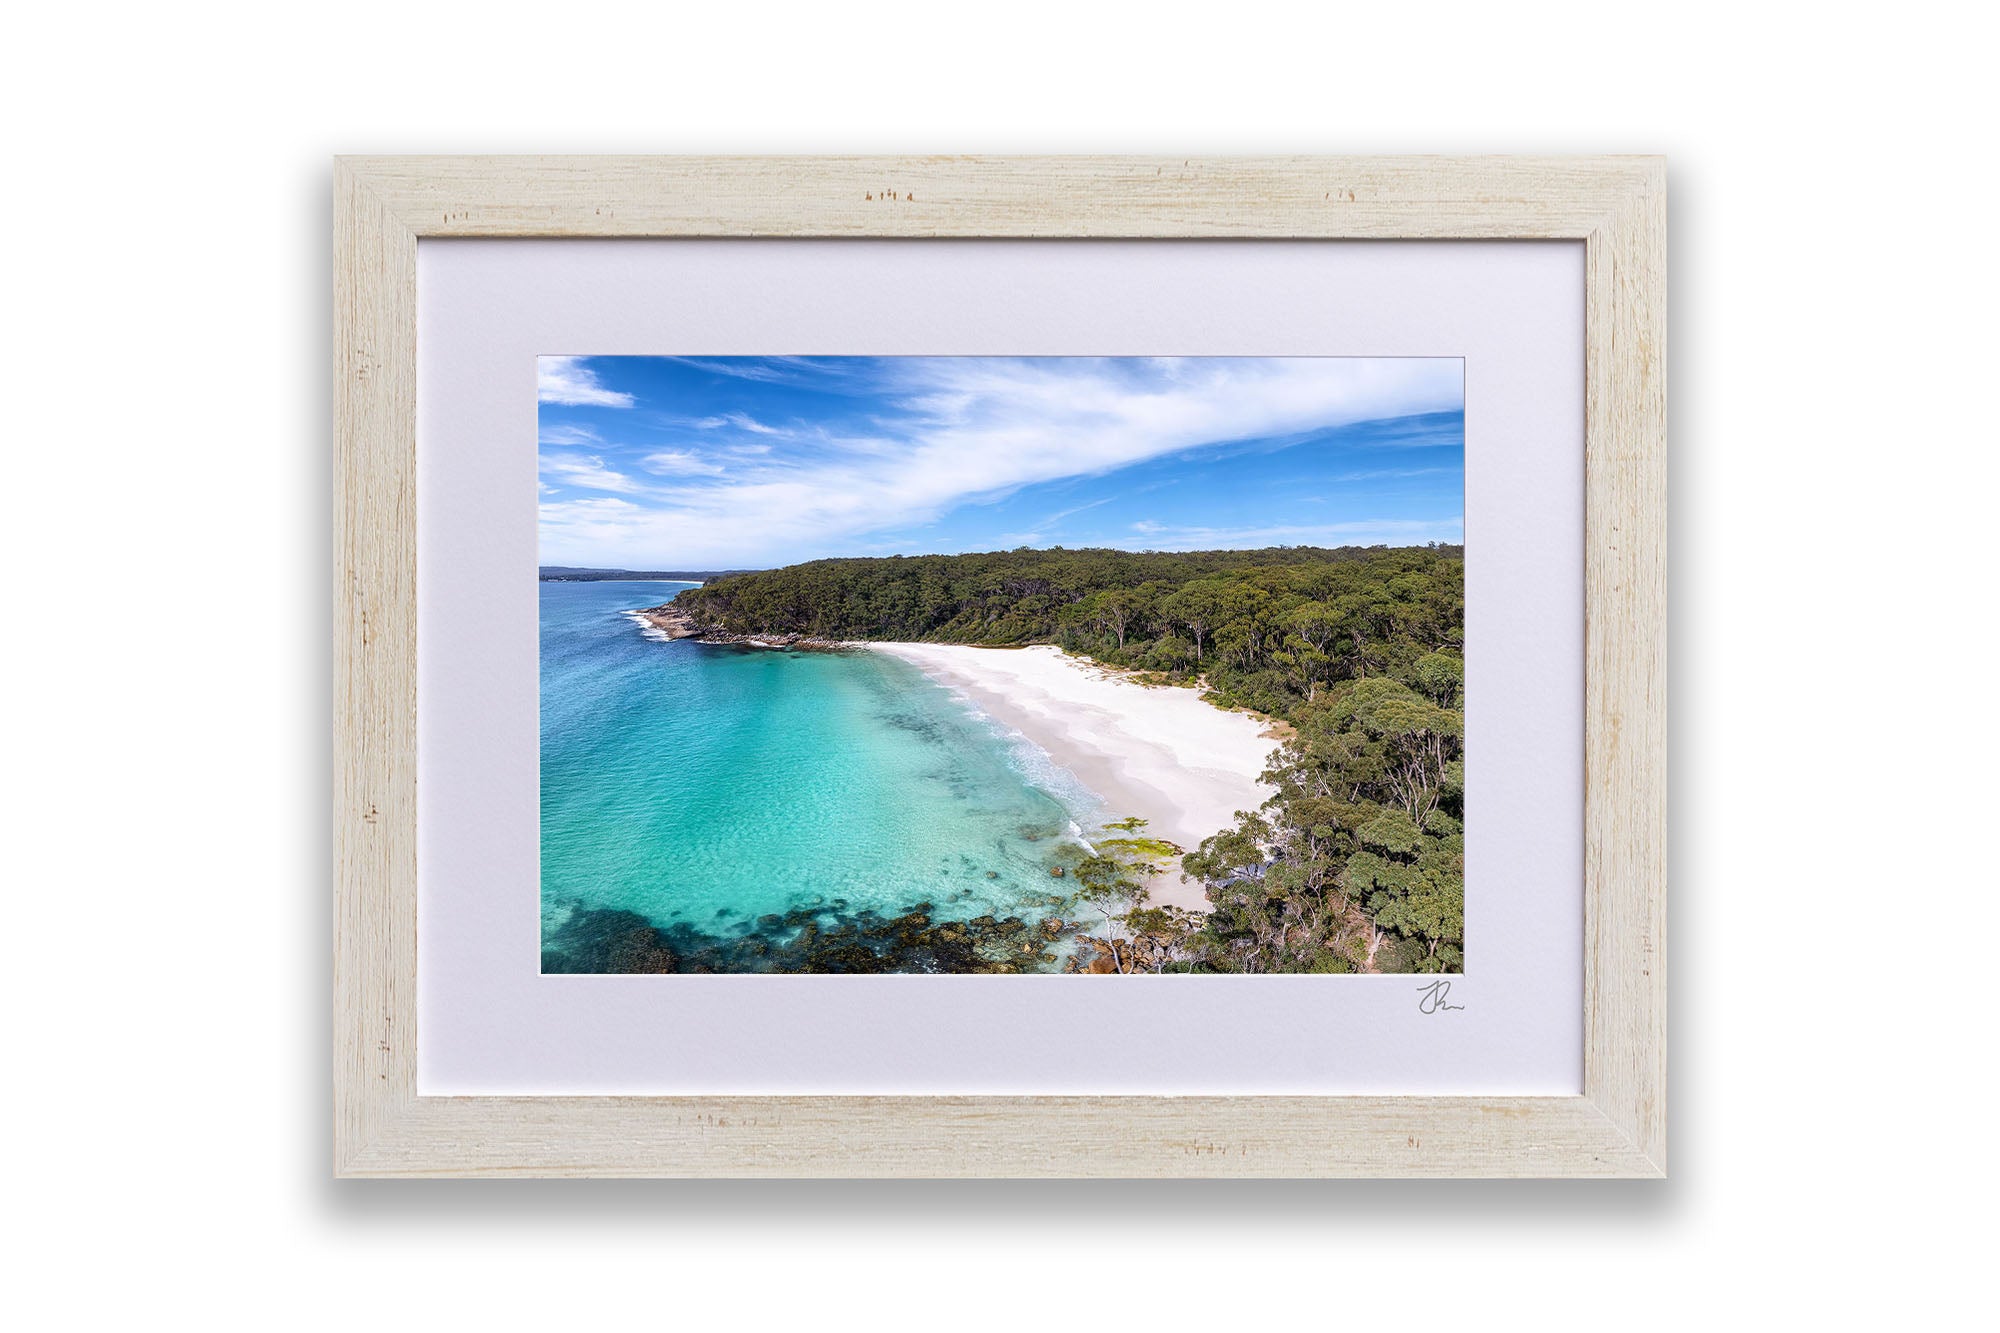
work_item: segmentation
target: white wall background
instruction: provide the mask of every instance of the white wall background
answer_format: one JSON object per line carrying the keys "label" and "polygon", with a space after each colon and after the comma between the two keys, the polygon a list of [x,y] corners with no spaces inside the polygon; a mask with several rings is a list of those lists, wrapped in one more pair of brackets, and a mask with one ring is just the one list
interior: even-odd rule
{"label": "white wall background", "polygon": [[[180,1312],[221,1326],[731,1324],[761,1316],[950,1324],[1119,1318],[1162,1327],[1603,1322],[1648,1328],[1757,1316],[1800,1327],[1927,1322],[1966,1281],[1991,1179],[1986,965],[1993,949],[1990,683],[1993,284],[1985,50],[1964,7],[1909,3],[1850,24],[1827,9],[1743,5],[843,6],[421,5],[32,7],[8,21],[5,319],[8,653],[7,798],[10,1306],[49,1301],[43,1323],[116,1326]],[[335,1184],[328,1179],[329,155],[341,151],[1660,151],[1672,160],[1673,710],[1673,1172],[1668,1184]]]}

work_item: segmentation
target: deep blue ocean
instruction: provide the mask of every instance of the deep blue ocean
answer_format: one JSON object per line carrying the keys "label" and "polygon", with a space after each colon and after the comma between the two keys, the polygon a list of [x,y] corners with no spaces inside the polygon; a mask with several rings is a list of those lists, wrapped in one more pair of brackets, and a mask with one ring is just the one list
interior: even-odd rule
{"label": "deep blue ocean", "polygon": [[905,913],[923,903],[934,922],[1059,915],[1051,867],[1077,855],[1076,834],[1102,817],[1093,797],[1041,753],[905,662],[878,653],[778,651],[666,641],[627,613],[664,602],[688,583],[540,582],[541,867],[544,968],[600,971],[607,931],[623,941],[642,925],[662,931],[658,943],[684,959],[714,941],[792,942],[808,920],[816,932]]}

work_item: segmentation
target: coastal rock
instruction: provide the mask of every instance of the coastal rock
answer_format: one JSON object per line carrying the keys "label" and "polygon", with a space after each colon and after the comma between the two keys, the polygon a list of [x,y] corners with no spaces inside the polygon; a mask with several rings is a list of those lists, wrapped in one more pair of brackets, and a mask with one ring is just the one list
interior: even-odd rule
{"label": "coastal rock", "polygon": [[1015,973],[1077,969],[1077,959],[1052,952],[1044,930],[1015,916],[938,921],[930,901],[913,902],[892,917],[868,908],[851,910],[846,899],[814,899],[784,912],[737,917],[726,909],[700,927],[684,924],[661,927],[628,910],[577,908],[550,936],[541,960],[546,973],[680,972],[685,973]]}
{"label": "coastal rock", "polygon": [[702,635],[703,629],[687,613],[670,603],[638,611],[639,616],[671,639],[694,638]]}
{"label": "coastal rock", "polygon": [[616,909],[579,909],[551,936],[543,953],[543,971],[553,973],[669,973],[681,970],[682,961],[669,935],[639,914]]}
{"label": "coastal rock", "polygon": [[648,974],[673,973],[677,967],[676,956],[658,931],[649,926],[640,926],[626,932],[611,942],[606,952],[605,971],[612,973],[641,973]]}
{"label": "coastal rock", "polygon": [[638,616],[670,639],[693,639],[702,643],[772,649],[831,650],[844,647],[840,642],[793,632],[766,632],[744,633],[727,630],[721,626],[701,623],[689,612],[673,602],[637,611]]}

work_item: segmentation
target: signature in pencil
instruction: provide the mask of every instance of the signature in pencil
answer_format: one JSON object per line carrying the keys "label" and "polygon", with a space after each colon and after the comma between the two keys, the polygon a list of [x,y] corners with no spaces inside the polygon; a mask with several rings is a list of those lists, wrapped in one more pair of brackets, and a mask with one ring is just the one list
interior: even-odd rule
{"label": "signature in pencil", "polygon": [[1448,1002],[1451,984],[1450,980],[1439,980],[1420,988],[1419,1012],[1423,1014],[1431,1014],[1447,1011],[1463,1010],[1465,1006]]}

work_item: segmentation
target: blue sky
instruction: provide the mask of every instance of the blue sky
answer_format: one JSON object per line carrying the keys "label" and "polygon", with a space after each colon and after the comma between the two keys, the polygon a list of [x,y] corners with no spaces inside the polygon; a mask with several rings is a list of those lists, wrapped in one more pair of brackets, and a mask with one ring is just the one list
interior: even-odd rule
{"label": "blue sky", "polygon": [[1055,545],[1170,550],[1463,540],[1463,375],[1457,358],[704,358],[548,356],[538,362],[541,563],[622,568],[765,567],[828,556],[943,553]]}

